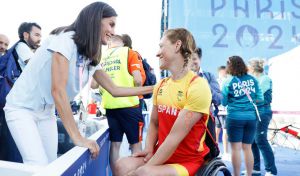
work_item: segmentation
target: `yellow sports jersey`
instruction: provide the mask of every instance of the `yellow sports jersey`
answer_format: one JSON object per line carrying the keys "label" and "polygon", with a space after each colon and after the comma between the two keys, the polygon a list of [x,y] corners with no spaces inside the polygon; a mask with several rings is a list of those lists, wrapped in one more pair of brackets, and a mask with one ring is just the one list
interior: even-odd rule
{"label": "yellow sports jersey", "polygon": [[204,156],[209,152],[209,148],[205,144],[204,142],[206,126],[203,126],[207,124],[208,115],[210,111],[210,107],[212,98],[211,92],[207,81],[200,77],[199,77],[190,70],[182,79],[178,80],[173,80],[170,78],[166,78],[160,81],[155,87],[153,93],[153,104],[157,106],[158,110],[158,147],[161,145],[169,133],[175,122],[181,109],[185,109],[190,111],[199,112],[205,114],[192,128],[191,130],[178,146],[176,150],[166,163],[166,164],[190,162],[195,160],[195,163],[202,161]]}
{"label": "yellow sports jersey", "polygon": [[180,80],[173,80],[170,78],[166,78],[160,81],[155,87],[153,93],[153,104],[158,106],[158,110],[165,111],[172,113],[172,108],[180,109],[184,109],[196,112],[200,112],[205,114],[209,114],[212,96],[209,86],[206,80],[200,77],[198,77],[192,81],[192,79],[197,75],[190,71]]}

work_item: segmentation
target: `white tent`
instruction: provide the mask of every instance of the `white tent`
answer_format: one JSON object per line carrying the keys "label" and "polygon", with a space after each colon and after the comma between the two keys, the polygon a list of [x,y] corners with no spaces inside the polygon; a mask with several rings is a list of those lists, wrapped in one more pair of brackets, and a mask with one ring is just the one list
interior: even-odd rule
{"label": "white tent", "polygon": [[272,109],[275,111],[296,111],[300,112],[300,78],[299,80],[300,72],[300,46],[299,46],[287,52],[280,55],[274,57],[269,60],[269,75],[273,81],[273,98]]}
{"label": "white tent", "polygon": [[[280,128],[284,127],[288,125],[293,125],[294,127],[300,127],[300,84],[299,80],[300,72],[300,46],[294,48],[287,52],[269,59],[269,75],[273,81],[273,103],[272,101],[273,119],[269,127],[274,128]],[[283,135],[276,135],[273,141],[276,144],[300,150],[300,141],[296,138],[291,136],[286,133],[281,134]],[[299,131],[299,128],[294,129],[295,131]]]}

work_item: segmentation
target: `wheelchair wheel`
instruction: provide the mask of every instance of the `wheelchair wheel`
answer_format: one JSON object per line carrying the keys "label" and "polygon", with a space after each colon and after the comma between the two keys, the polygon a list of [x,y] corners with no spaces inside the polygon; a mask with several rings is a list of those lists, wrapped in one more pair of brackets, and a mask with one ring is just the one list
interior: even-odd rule
{"label": "wheelchair wheel", "polygon": [[211,175],[212,176],[219,176],[221,172],[222,173],[224,173],[221,175],[227,176],[231,176],[231,174],[227,167],[225,166],[220,166],[216,168],[215,169]]}
{"label": "wheelchair wheel", "polygon": [[225,164],[220,158],[216,158],[208,162],[197,172],[196,176],[216,176],[221,174],[222,172],[224,176],[231,176],[231,174],[229,170],[227,168]]}

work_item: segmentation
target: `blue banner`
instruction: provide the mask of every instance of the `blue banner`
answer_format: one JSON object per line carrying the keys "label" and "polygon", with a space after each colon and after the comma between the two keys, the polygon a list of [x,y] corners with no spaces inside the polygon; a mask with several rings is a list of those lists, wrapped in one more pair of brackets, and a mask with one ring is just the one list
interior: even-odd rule
{"label": "blue banner", "polygon": [[77,159],[62,175],[63,176],[107,176],[111,175],[111,173],[109,165],[109,144],[110,146],[109,139],[109,133],[107,129],[97,141],[98,145],[99,143],[100,151],[99,155],[97,159],[93,160],[92,161],[90,153],[88,150]]}
{"label": "blue banner", "polygon": [[169,7],[168,28],[173,28],[182,27],[186,28],[192,32],[196,40],[198,46],[202,48],[203,52],[203,57],[201,67],[216,74],[217,68],[221,65],[226,65],[226,61],[229,56],[236,55],[240,55],[243,59],[247,60],[253,57],[259,57],[268,58],[279,55],[294,48],[300,44],[300,0],[190,0],[186,1],[180,0],[169,0]]}

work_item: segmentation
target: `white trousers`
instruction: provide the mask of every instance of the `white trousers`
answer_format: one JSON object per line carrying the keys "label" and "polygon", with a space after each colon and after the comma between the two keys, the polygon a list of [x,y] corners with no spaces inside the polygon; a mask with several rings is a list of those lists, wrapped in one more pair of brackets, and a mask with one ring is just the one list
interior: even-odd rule
{"label": "white trousers", "polygon": [[10,106],[7,106],[4,108],[6,121],[13,138],[19,150],[25,164],[38,165],[46,165],[48,164],[57,158],[58,137],[58,133],[55,114],[54,113],[54,106],[49,106],[44,109],[39,111],[35,111],[23,108]]}

